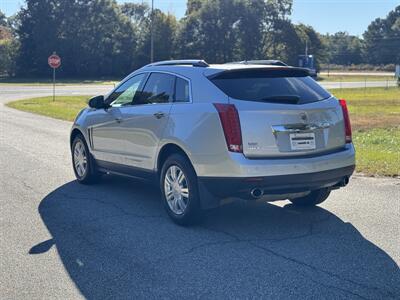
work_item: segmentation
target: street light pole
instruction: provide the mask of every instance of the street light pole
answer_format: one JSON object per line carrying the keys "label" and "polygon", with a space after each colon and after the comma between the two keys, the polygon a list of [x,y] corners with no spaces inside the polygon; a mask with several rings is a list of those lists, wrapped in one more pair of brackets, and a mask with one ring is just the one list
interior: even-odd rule
{"label": "street light pole", "polygon": [[151,11],[151,50],[150,57],[151,63],[154,62],[154,27],[154,0],[152,0]]}

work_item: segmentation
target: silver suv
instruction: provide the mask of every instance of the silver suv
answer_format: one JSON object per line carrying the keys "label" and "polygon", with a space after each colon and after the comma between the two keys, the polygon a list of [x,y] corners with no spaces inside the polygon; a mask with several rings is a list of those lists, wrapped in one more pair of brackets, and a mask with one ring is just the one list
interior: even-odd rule
{"label": "silver suv", "polygon": [[81,111],[74,122],[70,139],[74,171],[78,181],[85,184],[95,182],[103,174],[110,173],[130,176],[157,182],[160,187],[164,204],[169,215],[177,224],[187,224],[197,220],[203,210],[218,206],[225,198],[235,198],[270,201],[288,199],[295,205],[315,205],[324,201],[332,191],[346,185],[355,168],[355,154],[346,102],[335,98],[312,79],[304,69],[291,67],[261,64],[238,63],[210,65],[201,60],[163,61],[148,65],[130,74],[109,95],[93,97],[89,102],[89,107]]}

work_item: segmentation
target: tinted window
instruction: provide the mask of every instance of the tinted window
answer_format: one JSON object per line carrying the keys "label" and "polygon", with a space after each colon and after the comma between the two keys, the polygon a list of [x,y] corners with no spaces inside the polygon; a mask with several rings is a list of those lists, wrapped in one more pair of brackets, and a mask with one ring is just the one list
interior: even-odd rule
{"label": "tinted window", "polygon": [[121,85],[107,98],[107,102],[111,104],[113,106],[120,106],[132,104],[133,99],[136,94],[138,91],[143,79],[144,79],[146,75],[145,74],[141,74],[133,77],[129,79]]}
{"label": "tinted window", "polygon": [[258,70],[244,70],[225,72],[211,79],[215,85],[231,98],[250,101],[254,101],[297,104],[303,104],[322,100],[330,97],[330,94],[315,82],[308,74],[301,70],[291,69],[260,69]]}
{"label": "tinted window", "polygon": [[188,81],[178,77],[176,78],[175,95],[175,102],[190,102],[190,98],[189,93],[190,93],[189,88],[189,83]]}
{"label": "tinted window", "polygon": [[159,73],[152,73],[147,81],[145,86],[141,95],[135,98],[134,104],[144,104],[161,103],[165,103],[172,102],[173,96],[174,86],[175,80],[175,76],[167,74]]}

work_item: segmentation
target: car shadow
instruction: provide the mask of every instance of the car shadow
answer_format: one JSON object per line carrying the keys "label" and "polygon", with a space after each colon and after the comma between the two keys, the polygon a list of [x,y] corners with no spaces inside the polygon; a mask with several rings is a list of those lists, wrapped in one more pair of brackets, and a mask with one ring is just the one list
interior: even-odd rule
{"label": "car shadow", "polygon": [[84,186],[74,181],[61,186],[46,196],[40,203],[39,212],[53,239],[39,242],[28,251],[33,255],[40,255],[55,245],[62,261],[71,278],[83,296],[89,299],[120,298],[190,298],[340,298],[349,297],[370,299],[387,298],[399,298],[400,274],[398,265],[382,250],[364,238],[355,227],[322,208],[300,209],[288,204],[283,207],[270,204],[237,202],[209,212],[203,222],[197,226],[185,228],[173,224],[165,213],[156,187],[125,178],[109,176],[98,185]]}

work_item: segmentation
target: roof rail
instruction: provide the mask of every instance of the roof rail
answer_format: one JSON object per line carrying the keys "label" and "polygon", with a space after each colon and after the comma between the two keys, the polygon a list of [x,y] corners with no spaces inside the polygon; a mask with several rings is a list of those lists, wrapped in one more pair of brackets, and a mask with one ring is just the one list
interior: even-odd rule
{"label": "roof rail", "polygon": [[244,60],[246,61],[232,62],[228,64],[239,64],[252,65],[250,64],[257,65],[267,65],[284,66],[288,66],[287,64],[279,60]]}
{"label": "roof rail", "polygon": [[203,60],[185,59],[187,60],[170,60],[157,62],[147,65],[147,67],[154,66],[163,66],[182,65],[190,65],[194,67],[209,67],[209,64]]}

